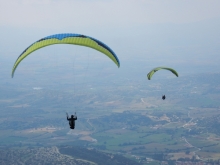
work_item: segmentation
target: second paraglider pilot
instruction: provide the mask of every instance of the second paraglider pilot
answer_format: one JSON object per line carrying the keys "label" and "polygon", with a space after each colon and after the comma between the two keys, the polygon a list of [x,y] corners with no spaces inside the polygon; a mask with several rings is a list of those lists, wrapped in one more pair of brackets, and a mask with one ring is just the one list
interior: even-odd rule
{"label": "second paraglider pilot", "polygon": [[76,112],[75,115],[71,115],[70,119],[67,112],[66,115],[67,113],[67,120],[69,121],[70,129],[74,129],[75,127],[75,120],[77,120]]}

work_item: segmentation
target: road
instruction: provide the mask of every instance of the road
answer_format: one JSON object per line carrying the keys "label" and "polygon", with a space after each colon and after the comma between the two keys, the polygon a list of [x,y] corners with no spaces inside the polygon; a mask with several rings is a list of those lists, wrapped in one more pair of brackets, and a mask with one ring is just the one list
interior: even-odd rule
{"label": "road", "polygon": [[91,124],[90,119],[87,119],[87,123],[93,128],[93,132],[97,131],[96,130],[96,128]]}
{"label": "road", "polygon": [[[193,155],[197,158],[195,159],[204,160],[200,158],[196,153],[200,151],[201,149],[195,146],[194,146],[190,143],[189,143],[185,137],[182,137],[182,139],[186,142],[188,147],[197,149],[191,153],[193,153]],[[190,123],[192,122],[194,118],[190,116],[190,111],[188,111],[188,117],[191,118],[187,123],[182,126],[184,128]],[[188,128],[189,132],[191,129]]]}

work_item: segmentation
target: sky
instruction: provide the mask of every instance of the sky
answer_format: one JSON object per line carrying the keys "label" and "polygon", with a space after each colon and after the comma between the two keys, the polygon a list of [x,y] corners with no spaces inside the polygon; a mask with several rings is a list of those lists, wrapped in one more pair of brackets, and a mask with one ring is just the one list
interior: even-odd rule
{"label": "sky", "polygon": [[139,25],[143,25],[155,23],[190,23],[208,19],[217,18],[220,16],[219,5],[220,7],[220,1],[216,0],[178,0],[180,1],[172,0],[96,0],[6,0],[0,0],[0,26],[9,26],[25,28],[27,27],[44,28],[56,29],[61,28],[80,28],[97,27],[103,26],[107,29],[107,26],[118,27],[132,26],[134,24]]}
{"label": "sky", "polygon": [[121,66],[130,66],[132,61],[136,61],[135,66],[139,61],[151,64],[149,68],[153,66],[158,66],[162,65],[175,67],[183,71],[186,65],[189,72],[195,65],[198,70],[208,67],[211,71],[213,66],[217,68],[220,61],[219,53],[220,35],[219,29],[220,29],[220,0],[136,0],[6,0],[0,0],[0,34],[2,38],[0,41],[0,58],[10,58],[10,67],[14,62],[20,53],[28,46],[32,43],[41,38],[52,34],[61,33],[73,33],[84,34],[99,39],[111,47],[117,54],[121,62]]}

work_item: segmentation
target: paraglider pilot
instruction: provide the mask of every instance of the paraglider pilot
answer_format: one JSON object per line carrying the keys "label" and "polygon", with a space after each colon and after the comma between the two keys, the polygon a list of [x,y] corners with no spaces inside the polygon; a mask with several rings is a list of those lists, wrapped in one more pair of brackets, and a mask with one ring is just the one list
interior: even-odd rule
{"label": "paraglider pilot", "polygon": [[75,115],[71,115],[70,119],[68,115],[66,112],[67,116],[67,120],[69,121],[70,129],[74,129],[75,127],[75,120],[77,120],[76,112]]}
{"label": "paraglider pilot", "polygon": [[165,94],[164,96],[163,94],[162,99],[165,100],[166,98]]}

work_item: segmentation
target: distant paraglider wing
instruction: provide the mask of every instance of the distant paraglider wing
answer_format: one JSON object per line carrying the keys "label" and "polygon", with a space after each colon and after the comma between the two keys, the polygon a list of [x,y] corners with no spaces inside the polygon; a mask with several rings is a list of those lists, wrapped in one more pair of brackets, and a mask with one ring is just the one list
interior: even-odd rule
{"label": "distant paraglider wing", "polygon": [[152,69],[147,75],[149,81],[151,79],[155,72],[157,72],[157,71],[162,69],[169,70],[170,71],[178,77],[178,74],[174,69],[166,67],[159,67]]}
{"label": "distant paraglider wing", "polygon": [[83,35],[77,34],[66,33],[62,34],[57,34],[45,37],[35,42],[23,51],[14,64],[11,75],[13,78],[14,74],[14,73],[17,67],[22,60],[30,54],[38,49],[51,45],[56,44],[70,44],[84,46],[92,48],[98,51],[99,51],[107,56],[119,67],[120,67],[120,63],[119,60],[114,52],[106,45],[100,41],[91,37]]}

